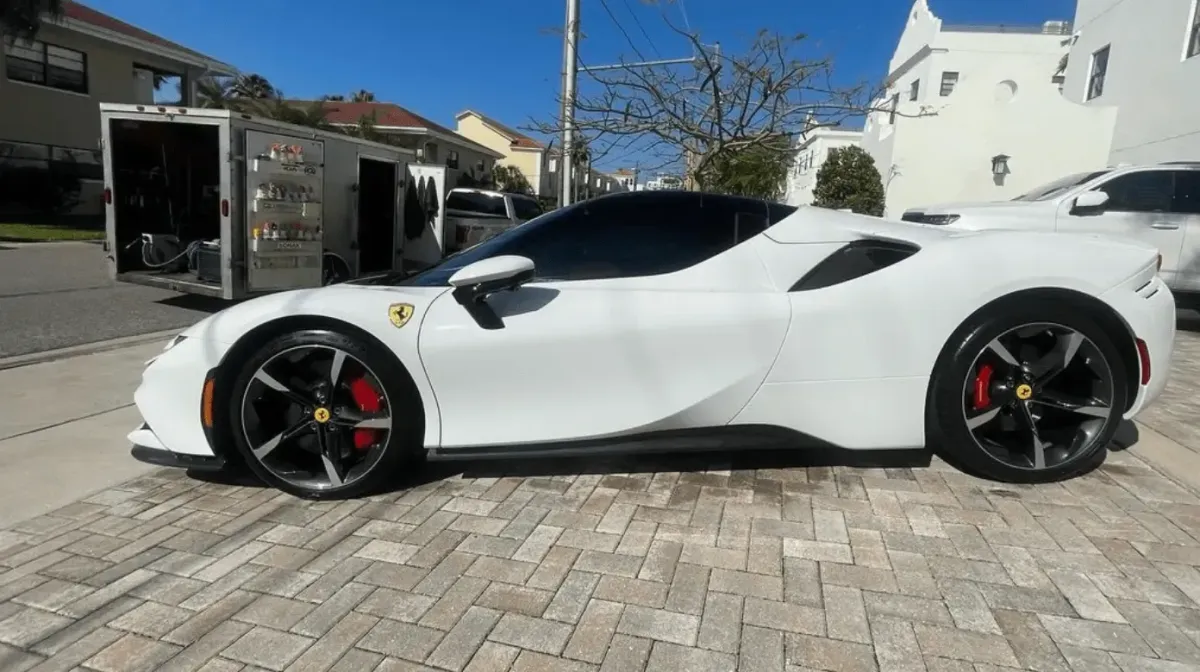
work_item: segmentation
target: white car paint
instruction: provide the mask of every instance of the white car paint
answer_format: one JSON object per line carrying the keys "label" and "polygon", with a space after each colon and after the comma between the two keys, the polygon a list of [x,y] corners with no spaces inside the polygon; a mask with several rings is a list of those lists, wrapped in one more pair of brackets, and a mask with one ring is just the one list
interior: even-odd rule
{"label": "white car paint", "polygon": [[[903,216],[920,222],[933,218],[953,219],[944,225],[951,229],[968,230],[1003,229],[1054,231],[1066,233],[1098,234],[1134,239],[1156,248],[1162,256],[1161,277],[1175,293],[1189,295],[1200,294],[1200,215],[1167,211],[1145,212],[1129,212],[1110,205],[1080,210],[1073,207],[1081,194],[1105,191],[1106,187],[1126,176],[1147,173],[1200,173],[1200,164],[1158,164],[1145,166],[1130,166],[1095,172],[1103,174],[1053,193],[1043,200],[1020,200],[996,202],[952,203],[912,208]],[[1194,196],[1200,202],[1200,192]]]}
{"label": "white car paint", "polygon": [[[513,292],[492,295],[487,301],[505,321],[502,329],[481,329],[446,287],[335,286],[270,295],[233,306],[196,324],[148,366],[134,399],[148,426],[129,436],[136,443],[191,455],[212,455],[199,420],[202,382],[235,343],[253,329],[278,319],[317,317],[343,321],[364,330],[389,348],[412,374],[424,406],[426,448],[447,455],[476,448],[627,436],[653,430],[766,424],[790,429],[850,449],[910,448],[924,445],[924,398],[936,358],[952,332],[972,313],[991,300],[1025,289],[1052,287],[1076,290],[1106,302],[1149,347],[1155,373],[1126,417],[1131,417],[1162,391],[1174,336],[1174,299],[1165,286],[1148,298],[1157,254],[1148,246],[1106,238],[1009,231],[965,232],[803,207],[762,234],[686,270],[652,277],[530,283]],[[788,292],[795,280],[845,243],[866,237],[915,242],[922,251],[902,262],[853,281],[813,291]],[[398,302],[411,303],[414,315],[401,329],[390,324],[387,307]]]}

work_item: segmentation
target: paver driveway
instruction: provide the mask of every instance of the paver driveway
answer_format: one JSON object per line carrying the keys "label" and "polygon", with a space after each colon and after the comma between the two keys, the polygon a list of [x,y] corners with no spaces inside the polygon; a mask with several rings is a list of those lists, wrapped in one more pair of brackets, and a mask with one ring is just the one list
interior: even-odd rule
{"label": "paver driveway", "polygon": [[257,487],[203,484],[166,469],[0,533],[0,669],[195,670],[281,669],[308,670],[708,670],[982,670],[1176,671],[1200,667],[1200,500],[1126,454],[1117,453],[1101,471],[1068,483],[1035,487],[1001,487],[967,477],[937,463],[928,469],[801,468],[527,477],[450,477],[363,502],[309,503]]}
{"label": "paver driveway", "polygon": [[[1002,486],[968,477],[940,463],[918,469],[770,468],[761,463],[707,464],[696,458],[633,462],[581,463],[539,464],[540,475],[455,474],[428,469],[423,482],[394,494],[341,503],[309,503],[259,487],[204,483],[165,469],[0,533],[0,671],[49,670],[468,670],[632,671],[777,670],[991,672],[1009,669],[1090,672],[1175,672],[1200,669],[1200,498],[1157,473],[1128,452],[1117,452],[1097,472],[1067,483],[1030,487]],[[1167,408],[1152,418],[1163,431],[1188,439],[1188,414]],[[1165,403],[1186,404],[1194,377],[1173,380]],[[1175,369],[1195,370],[1187,353]]]}

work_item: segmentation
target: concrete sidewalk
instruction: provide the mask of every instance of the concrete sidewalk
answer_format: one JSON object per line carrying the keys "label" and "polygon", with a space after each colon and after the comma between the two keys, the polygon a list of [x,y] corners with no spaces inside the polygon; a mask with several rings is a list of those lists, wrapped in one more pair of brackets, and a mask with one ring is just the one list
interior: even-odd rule
{"label": "concrete sidewalk", "polygon": [[140,420],[132,403],[132,394],[139,381],[144,362],[162,350],[162,341],[132,347],[48,362],[0,371],[0,388],[8,391],[6,403],[0,407],[0,529],[52,510],[152,470],[130,458],[126,435]]}

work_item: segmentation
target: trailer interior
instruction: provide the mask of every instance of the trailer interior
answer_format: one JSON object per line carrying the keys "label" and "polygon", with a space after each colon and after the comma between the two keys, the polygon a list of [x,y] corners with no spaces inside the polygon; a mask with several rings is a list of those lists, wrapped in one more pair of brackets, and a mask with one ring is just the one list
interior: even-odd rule
{"label": "trailer interior", "polygon": [[220,271],[221,217],[219,128],[214,125],[111,119],[110,135],[112,168],[111,195],[115,217],[115,253],[118,278],[125,281],[218,296],[221,291]]}

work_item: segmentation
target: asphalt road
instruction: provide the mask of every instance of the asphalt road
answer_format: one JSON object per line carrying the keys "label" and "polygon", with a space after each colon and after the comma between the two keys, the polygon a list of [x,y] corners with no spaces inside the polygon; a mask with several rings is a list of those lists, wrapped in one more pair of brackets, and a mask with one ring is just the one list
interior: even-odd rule
{"label": "asphalt road", "polygon": [[19,355],[188,326],[223,306],[223,302],[153,288],[114,283],[108,279],[105,255],[100,245],[87,243],[12,244],[0,242],[0,357]]}

